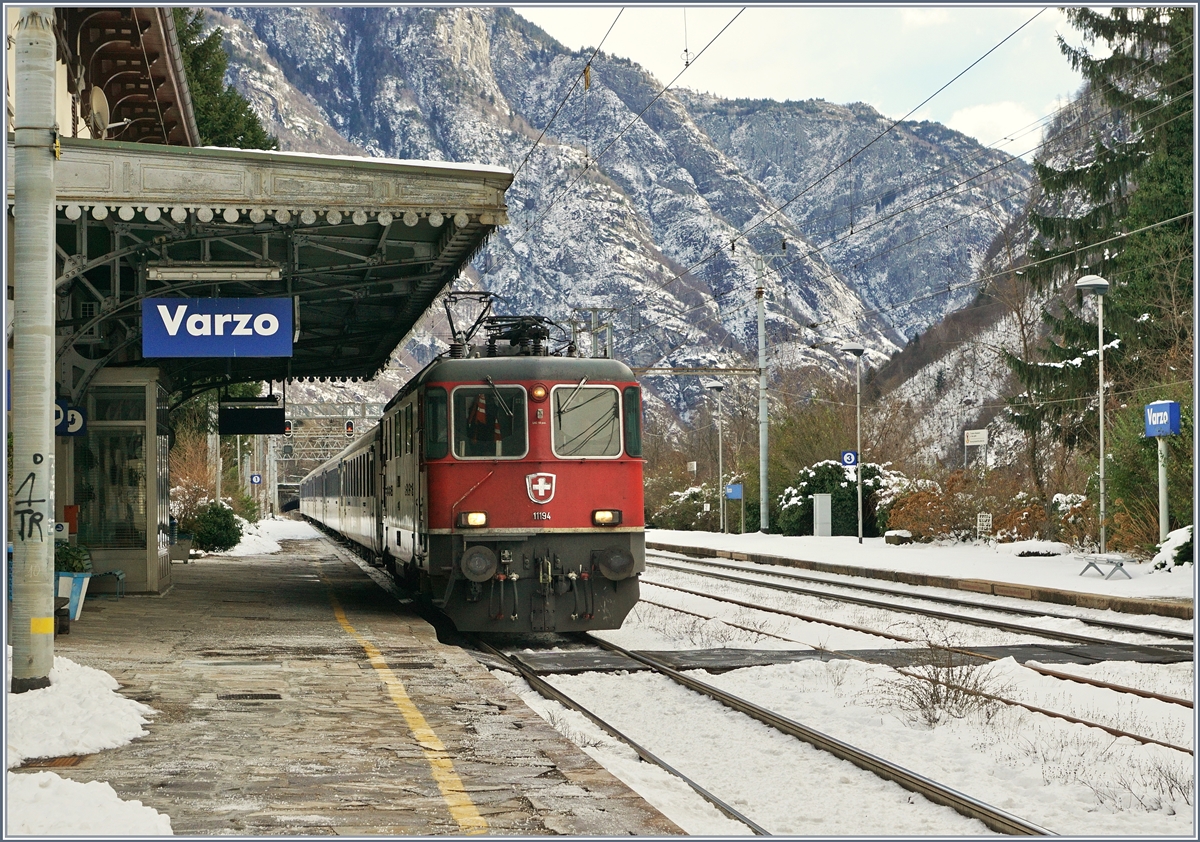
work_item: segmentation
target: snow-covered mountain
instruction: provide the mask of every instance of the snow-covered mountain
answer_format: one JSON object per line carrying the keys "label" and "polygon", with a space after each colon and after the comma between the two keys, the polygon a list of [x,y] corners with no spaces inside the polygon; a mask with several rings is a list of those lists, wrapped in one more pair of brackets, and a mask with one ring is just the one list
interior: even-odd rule
{"label": "snow-covered mountain", "polygon": [[[501,295],[501,313],[536,312],[566,323],[594,307],[615,324],[615,355],[635,365],[753,365],[756,343],[754,299],[762,257],[773,365],[832,367],[837,341],[852,337],[868,346],[868,361],[880,364],[917,333],[971,297],[970,293],[921,295],[972,275],[989,243],[1019,210],[1031,179],[1028,168],[939,125],[905,123],[871,144],[890,121],[863,105],[844,107],[823,103],[730,102],[682,90],[661,94],[662,84],[633,62],[601,53],[593,60],[587,84],[579,77],[590,53],[570,51],[507,8],[264,6],[220,9],[210,20],[225,29],[231,48],[230,75],[286,149],[506,165],[518,173],[507,195],[510,218],[459,283]],[[651,387],[668,406],[686,411],[702,390],[697,378],[658,378]],[[396,355],[413,366],[424,362],[445,335],[431,316],[411,345]],[[828,170],[834,174],[802,192]]]}

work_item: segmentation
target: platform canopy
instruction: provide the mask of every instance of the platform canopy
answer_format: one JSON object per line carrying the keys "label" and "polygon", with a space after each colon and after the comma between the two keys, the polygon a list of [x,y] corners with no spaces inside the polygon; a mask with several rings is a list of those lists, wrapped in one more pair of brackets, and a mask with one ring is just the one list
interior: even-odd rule
{"label": "platform canopy", "polygon": [[[156,365],[162,370],[180,400],[219,384],[306,377],[369,378],[379,371],[436,297],[455,279],[492,230],[507,222],[504,194],[513,179],[510,171],[500,167],[207,148],[191,148],[63,138],[55,175],[57,195],[58,376],[60,388],[78,400],[96,370],[105,365]],[[170,297],[288,297],[294,301],[295,341],[291,358],[141,358],[141,303],[145,298]],[[13,204],[13,140],[9,136],[8,206]]]}

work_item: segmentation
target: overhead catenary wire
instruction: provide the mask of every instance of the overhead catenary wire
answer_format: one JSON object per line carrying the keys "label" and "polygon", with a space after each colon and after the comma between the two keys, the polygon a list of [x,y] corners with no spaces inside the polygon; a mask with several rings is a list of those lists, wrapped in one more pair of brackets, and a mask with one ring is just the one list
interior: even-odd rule
{"label": "overhead catenary wire", "polygon": [[547,217],[557,204],[560,197],[566,195],[592,167],[600,161],[624,134],[638,122],[650,107],[669,91],[690,66],[696,62],[737,19],[745,10],[744,6],[696,55],[689,64],[682,70],[646,104],[593,159],[587,161],[577,176],[564,188],[558,191],[551,199],[546,209],[533,220],[518,237],[509,243],[510,249],[525,238]]}
{"label": "overhead catenary wire", "polygon": [[[1061,259],[1067,255],[1081,253],[1105,245],[1118,242],[1127,237],[1193,217],[1194,211],[1188,212],[1134,229],[1097,242],[1084,245],[1070,251],[1051,257],[1036,261],[1031,261],[1012,268],[982,276],[968,282],[953,286],[953,290],[973,287],[982,281],[1005,277],[1011,275],[1016,267],[1022,270],[1028,267]],[[814,323],[809,327],[827,327],[848,324],[851,320],[843,319]],[[924,300],[944,294],[946,290],[939,290],[924,296],[911,299],[904,306],[916,301]],[[887,307],[864,311],[862,315],[875,315],[889,311]],[[862,334],[848,334],[853,337]],[[859,321],[858,317],[852,321]]]}
{"label": "overhead catenary wire", "polygon": [[581,80],[589,74],[592,62],[599,53],[608,36],[612,31],[624,10],[623,6],[619,11],[603,37],[566,93],[520,164],[513,173],[514,182],[544,137],[546,133],[566,104]]}
{"label": "overhead catenary wire", "polygon": [[[1023,192],[1026,192],[1036,186],[1031,184],[1029,188],[1024,188],[992,203],[962,216],[948,223],[940,223],[927,231],[912,238],[905,242],[888,248],[854,264],[849,268],[858,268],[896,249],[904,247],[949,226],[986,210]],[[961,284],[948,285],[945,289],[941,288],[932,294],[909,299],[904,305],[894,308],[881,308],[863,311],[863,315],[876,315],[888,312],[893,312],[905,309],[918,302],[928,300],[939,295],[971,287],[997,276],[997,275],[977,277]],[[774,271],[779,271],[814,255],[820,255],[827,249],[848,240],[848,236],[833,240],[820,246],[811,246],[795,258],[780,266],[774,267]],[[719,303],[720,299],[732,294],[735,290],[730,290],[712,296],[706,303],[672,315],[682,316],[697,309]],[[914,209],[937,198],[944,198],[944,194],[948,193],[952,186],[937,197],[931,197],[911,205],[908,209]],[[860,227],[856,234],[860,234],[867,230],[874,225],[892,217],[873,220],[868,225]],[[1187,111],[1153,127],[1156,129],[1191,112]],[[835,271],[828,274],[818,276],[817,280],[835,277],[841,272]],[[1028,151],[1032,152],[1048,143],[1055,138],[1048,138]],[[813,328],[825,325],[829,322],[815,322],[807,326]],[[688,269],[680,273],[666,283],[681,277],[692,270]],[[960,186],[976,178],[980,174],[977,174],[954,186]],[[650,329],[649,326],[629,334],[632,336]],[[1147,113],[1148,114],[1165,106],[1165,104]],[[667,284],[662,284],[659,289],[663,288]]]}
{"label": "overhead catenary wire", "polygon": [[[853,318],[815,322],[807,326],[808,330],[818,327],[835,327],[860,322],[865,316],[876,315],[907,308],[909,304],[947,294],[947,290],[940,289],[934,292],[910,300],[898,307],[864,310]],[[1130,236],[1180,221],[1194,216],[1194,212],[1190,211],[1171,218],[1152,223],[1137,229],[1119,234],[1105,240],[1079,247],[1073,251],[1077,253],[1119,241]],[[951,290],[972,288],[986,281],[1010,276],[1015,269],[1010,268],[1002,271],[975,277],[970,281],[950,286]],[[1062,258],[1071,251],[1055,257],[1021,264],[1020,269]],[[696,310],[713,306],[713,302],[709,300],[680,314],[685,315]],[[735,313],[754,305],[755,301],[748,301],[729,311]],[[805,343],[811,348],[817,348],[831,344],[833,339],[817,343]],[[863,332],[841,335],[839,341],[847,338],[863,336]],[[776,349],[772,349],[768,351],[768,357],[778,357],[782,352]],[[680,348],[685,342],[659,359],[665,359]]]}
{"label": "overhead catenary wire", "polygon": [[[955,185],[951,185],[945,192],[963,184],[971,181],[983,174],[993,171],[1001,167],[1014,162],[1024,155],[1032,154],[1038,150],[1048,146],[1054,141],[1061,137],[1062,133],[1047,137],[1021,155],[1017,155],[1011,156],[1008,160],[997,165],[989,168],[982,173],[967,178]],[[654,291],[665,289],[670,284],[680,279],[690,273],[718,255],[722,253],[723,249],[715,249],[690,266],[677,273],[660,284],[655,286]],[[779,211],[803,194],[799,194],[790,200],[774,210],[769,214],[753,224],[742,230],[734,236],[732,242],[736,242],[737,239],[742,239],[753,230]],[[1081,124],[1072,126],[1065,128],[1063,133],[1071,131],[1077,131],[1081,128],[1100,120],[1107,119],[1109,115],[1105,112],[1094,117],[1090,120],[1085,121]],[[1047,120],[1055,118],[1071,109],[1081,107],[1078,100],[1067,104],[1050,115],[1047,116]],[[647,293],[639,301],[620,311],[621,312],[639,307],[644,306],[649,297]],[[1170,87],[1185,79],[1190,78],[1190,74],[1188,74],[1161,86],[1165,89]],[[1131,76],[1139,72],[1147,65],[1153,63],[1149,60],[1138,68],[1131,69],[1129,75]],[[816,181],[809,185],[806,191],[829,175],[836,171],[836,168],[827,173]],[[1146,112],[1140,116],[1144,117],[1163,107],[1169,103],[1165,103],[1156,108]],[[909,207],[911,209],[922,205],[928,203],[928,199]],[[913,185],[914,187],[926,182],[932,178],[932,174],[924,180]],[[877,198],[887,194],[888,191],[883,191],[870,198]],[[784,265],[792,265],[797,262],[800,258],[798,258]],[[830,219],[835,214],[831,214],[820,219]],[[805,256],[812,254],[814,250],[810,250],[806,255],[801,255],[801,259]],[[939,172],[945,171],[950,168],[949,164],[947,167],[943,167]],[[975,155],[977,156],[988,150],[982,149]],[[856,155],[860,153],[867,147],[864,147],[854,154]],[[853,233],[861,233],[862,228],[860,225],[860,229]],[[893,124],[889,130],[904,119]],[[1115,80],[1112,84],[1114,88],[1116,84]],[[893,216],[900,215],[897,211]],[[714,296],[714,300],[720,296]],[[875,139],[876,141],[882,134]],[[927,98],[926,102],[930,101]],[[819,248],[814,251],[819,251]],[[1150,98],[1148,96],[1143,98]]]}

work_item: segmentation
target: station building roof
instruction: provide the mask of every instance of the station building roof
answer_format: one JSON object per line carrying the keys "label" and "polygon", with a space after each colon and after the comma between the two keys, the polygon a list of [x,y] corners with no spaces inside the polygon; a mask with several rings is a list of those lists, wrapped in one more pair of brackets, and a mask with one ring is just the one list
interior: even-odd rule
{"label": "station building roof", "polygon": [[[437,295],[449,285],[496,227],[507,222],[504,195],[513,175],[505,168],[439,162],[343,157],[63,138],[55,172],[57,199],[58,378],[61,389],[78,399],[96,370],[105,365],[155,365],[182,399],[220,384],[305,377],[369,378],[381,369]],[[292,358],[177,358],[144,360],[141,355],[141,301],[159,297],[245,298],[260,296],[293,298],[296,331]],[[9,136],[8,207],[13,207],[13,141]]]}

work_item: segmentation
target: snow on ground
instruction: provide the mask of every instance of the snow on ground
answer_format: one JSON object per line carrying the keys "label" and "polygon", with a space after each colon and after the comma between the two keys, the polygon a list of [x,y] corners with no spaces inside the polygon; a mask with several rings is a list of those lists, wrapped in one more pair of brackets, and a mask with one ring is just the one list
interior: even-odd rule
{"label": "snow on ground", "polygon": [[[142,727],[154,709],[115,693],[119,683],[108,674],[57,656],[49,676],[51,683],[48,688],[7,695],[7,768],[11,770],[30,758],[89,754],[123,745],[149,733]],[[19,773],[8,771],[6,784],[7,836],[19,834],[46,836],[76,835],[155,836],[173,834],[169,817],[136,801],[123,802],[109,784],[101,782],[79,783],[49,772]],[[10,686],[12,671],[12,646],[8,646],[6,662],[6,692]]]}
{"label": "snow on ground", "polygon": [[[1193,599],[1196,585],[1194,564],[1156,570],[1153,563],[1124,559],[1129,579],[1118,573],[1108,580],[1093,571],[1080,575],[1087,562],[1085,555],[1064,544],[1045,541],[1026,541],[1000,544],[944,542],[887,545],[883,538],[864,538],[861,546],[855,538],[769,535],[750,533],[743,535],[649,529],[646,533],[647,542],[719,549],[879,569],[988,580],[1082,592],[1141,598]],[[1059,555],[1019,557],[1022,552],[1053,552]]]}
{"label": "snow on ground", "polygon": [[[712,674],[696,671],[691,674],[847,742],[870,746],[872,752],[1065,835],[1093,838],[1102,835],[1194,836],[1194,763],[1187,753],[1138,742],[1015,707],[998,705],[929,706],[923,684],[884,666],[845,660],[812,660]],[[552,677],[553,684],[607,718],[775,833],[834,835],[873,832],[854,795],[839,792],[854,773],[829,770],[809,784],[794,757],[808,754],[804,745],[777,751],[768,741],[729,739],[731,725],[705,725],[708,714],[670,706],[652,675],[590,674]],[[1189,599],[1195,588],[1193,565],[1155,571],[1151,563],[1126,562],[1133,579],[1080,576],[1086,560],[1065,546],[1039,542],[1004,545],[971,544],[886,545],[881,539],[803,538],[651,530],[647,541],[1118,595]],[[1008,658],[975,672],[984,690],[1189,749],[1194,746],[1195,716],[1193,710],[1042,676]],[[502,678],[553,724],[692,834],[728,834],[723,816],[705,818],[695,797],[666,791],[664,782],[627,777],[628,753],[555,704],[529,698],[524,683],[510,676]],[[634,609],[620,630],[598,635],[632,649],[798,648],[724,624],[643,604]],[[1050,665],[1056,669],[1184,698],[1194,697],[1195,665],[1109,662],[1089,665]],[[888,816],[888,833],[954,835],[983,832],[959,826],[956,813],[932,821],[886,805],[887,795],[879,792],[873,814]],[[813,636],[802,621],[764,621],[741,609],[727,609],[733,621],[800,640]],[[643,597],[715,617],[721,613],[703,599],[645,586]],[[814,642],[836,648],[879,648],[852,632],[824,629]],[[1120,616],[1122,621],[1150,625],[1151,615]],[[813,790],[820,794],[809,810],[797,805]],[[755,781],[754,769],[770,768],[771,780]],[[1059,556],[1021,557],[1018,552],[1060,552]],[[825,818],[821,825],[806,824],[804,816]],[[907,821],[927,822],[915,830]],[[851,824],[832,824],[846,815]]]}
{"label": "snow on ground", "polygon": [[304,521],[276,517],[263,519],[253,524],[241,520],[243,535],[239,544],[227,552],[212,554],[226,556],[245,556],[278,553],[281,548],[278,542],[282,540],[305,540],[319,537],[319,533],[310,525]]}
{"label": "snow on ground", "polygon": [[[1192,814],[1180,787],[1194,793],[1191,757],[1011,708],[972,711],[931,725],[899,702],[905,690],[887,668],[847,661],[809,661],[739,670],[705,679],[829,733],[860,744],[866,738],[875,751],[1066,835],[1195,835]],[[777,832],[818,834],[864,832],[865,822],[840,830],[805,823],[801,817],[828,814],[836,783],[858,771],[829,767],[815,789],[801,783],[808,763],[791,763],[796,745],[765,734],[745,743],[730,739],[730,728],[757,728],[728,717],[714,706],[696,723],[690,708],[672,717],[651,677],[591,674],[554,679],[570,694],[599,706],[614,701],[620,714],[651,743],[657,734],[670,733],[671,760],[701,764],[712,788],[731,787],[738,806]],[[1126,563],[1134,579],[1079,576],[1084,560],[1064,546],[1028,543],[1002,545],[937,544],[887,545],[880,539],[789,537],[650,530],[649,541],[1131,596],[1191,598],[1195,588],[1193,565],[1154,571],[1152,563]],[[56,657],[49,688],[7,696],[9,770],[27,758],[84,754],[121,746],[142,735],[151,708],[116,694],[117,681],[103,672]],[[38,835],[170,835],[170,818],[136,801],[122,802],[106,782],[79,784],[49,772],[7,775],[8,834]],[[691,834],[727,836],[746,832],[672,778],[649,767],[582,718],[534,696],[520,680],[497,674],[541,714]],[[994,680],[1014,687],[1023,700],[1111,723],[1186,746],[1193,745],[1194,721],[1154,702],[1131,703],[1110,691],[1076,692],[1006,661],[993,665]],[[1195,678],[1192,664],[1158,665],[1111,662],[1086,666],[1056,664],[1054,668],[1190,698]],[[934,820],[910,811],[907,793],[888,811],[890,834],[959,835],[988,832],[948,810]],[[279,551],[278,541],[314,538],[319,534],[304,522],[271,518],[253,526],[229,556]],[[640,638],[639,648],[677,648],[678,630],[653,620],[654,608],[640,606],[617,635]],[[726,759],[735,751],[750,752],[749,767],[773,772],[762,779],[728,780]],[[733,640],[718,621],[697,621],[690,633]],[[869,810],[876,815],[896,797],[882,784]],[[1020,558],[1017,551],[1062,551],[1061,556]],[[799,810],[795,800],[815,790],[812,810]],[[862,802],[844,805],[846,815],[864,817]],[[785,795],[780,774],[791,782]]]}

